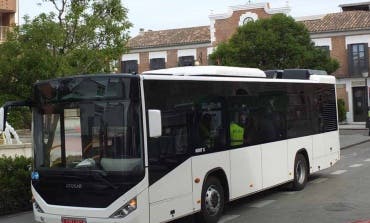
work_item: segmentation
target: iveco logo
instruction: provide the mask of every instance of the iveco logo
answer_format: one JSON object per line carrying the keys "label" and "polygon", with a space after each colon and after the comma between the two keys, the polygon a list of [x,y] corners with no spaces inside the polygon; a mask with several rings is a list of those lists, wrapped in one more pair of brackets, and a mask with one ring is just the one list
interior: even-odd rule
{"label": "iveco logo", "polygon": [[82,188],[82,184],[67,184],[66,183],[65,188],[70,189],[81,189]]}

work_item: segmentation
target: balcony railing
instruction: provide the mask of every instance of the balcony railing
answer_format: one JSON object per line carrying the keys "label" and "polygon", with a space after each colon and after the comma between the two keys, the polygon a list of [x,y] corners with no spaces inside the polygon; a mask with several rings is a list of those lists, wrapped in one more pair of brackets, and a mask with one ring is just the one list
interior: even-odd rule
{"label": "balcony railing", "polygon": [[7,36],[7,34],[10,30],[10,27],[8,26],[0,26],[0,43],[5,41]]}

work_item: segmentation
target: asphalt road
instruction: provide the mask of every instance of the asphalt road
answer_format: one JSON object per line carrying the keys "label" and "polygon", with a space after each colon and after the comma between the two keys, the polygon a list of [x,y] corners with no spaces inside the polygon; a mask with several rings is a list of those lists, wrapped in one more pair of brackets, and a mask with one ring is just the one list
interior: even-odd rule
{"label": "asphalt road", "polygon": [[[370,141],[363,144],[342,150],[341,160],[332,168],[325,170],[311,176],[309,182],[303,191],[295,192],[288,191],[284,186],[266,191],[231,203],[227,205],[224,215],[220,222],[223,223],[262,223],[320,223],[351,223],[360,220],[366,220],[370,219]],[[34,223],[32,213],[23,213],[17,215],[0,218],[0,223]],[[185,219],[180,222],[191,222],[191,219]]]}
{"label": "asphalt road", "polygon": [[252,223],[262,222],[267,223],[291,223],[350,223],[361,220],[370,220],[370,142],[356,146],[342,150],[341,160],[333,167],[312,175],[308,184],[303,191],[295,192],[288,191],[283,187],[273,189],[229,204],[225,212],[222,222],[235,223],[247,222]]}

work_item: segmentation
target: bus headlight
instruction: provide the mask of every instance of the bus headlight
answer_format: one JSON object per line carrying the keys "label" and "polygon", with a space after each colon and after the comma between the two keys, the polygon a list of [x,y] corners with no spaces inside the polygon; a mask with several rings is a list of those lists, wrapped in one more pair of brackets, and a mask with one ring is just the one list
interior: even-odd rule
{"label": "bus headlight", "polygon": [[123,218],[127,216],[129,214],[137,209],[137,200],[138,199],[134,198],[132,199],[119,209],[113,214],[109,217],[112,218]]}

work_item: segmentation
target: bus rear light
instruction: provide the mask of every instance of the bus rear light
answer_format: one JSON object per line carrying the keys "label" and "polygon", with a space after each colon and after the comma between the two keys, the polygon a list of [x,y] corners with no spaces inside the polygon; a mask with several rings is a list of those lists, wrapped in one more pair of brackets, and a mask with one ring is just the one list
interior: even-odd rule
{"label": "bus rear light", "polygon": [[109,217],[112,218],[123,218],[127,216],[129,214],[137,209],[137,199],[135,198],[133,198],[113,214]]}

